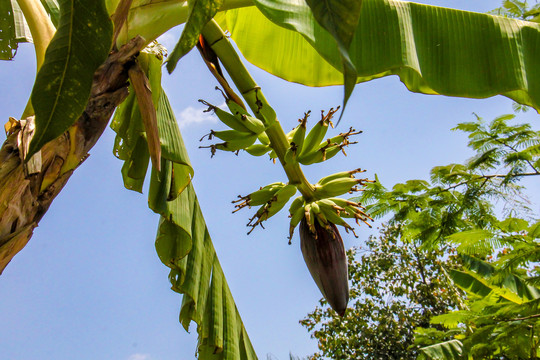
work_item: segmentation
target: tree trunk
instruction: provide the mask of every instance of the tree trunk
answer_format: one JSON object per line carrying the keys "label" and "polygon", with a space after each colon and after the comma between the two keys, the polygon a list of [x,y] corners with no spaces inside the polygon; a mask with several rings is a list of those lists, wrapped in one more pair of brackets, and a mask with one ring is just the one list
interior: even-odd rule
{"label": "tree trunk", "polygon": [[20,121],[13,119],[6,125],[7,138],[0,150],[0,275],[11,260],[27,243],[52,202],[65,185],[76,167],[88,157],[88,151],[93,147],[104,131],[115,109],[128,95],[128,71],[145,42],[142,38],[138,37],[133,39],[119,50],[110,54],[106,62],[95,72],[90,96],[85,110],[73,126],[62,135],[46,144],[37,155],[25,164],[23,158],[34,131],[34,116]]}

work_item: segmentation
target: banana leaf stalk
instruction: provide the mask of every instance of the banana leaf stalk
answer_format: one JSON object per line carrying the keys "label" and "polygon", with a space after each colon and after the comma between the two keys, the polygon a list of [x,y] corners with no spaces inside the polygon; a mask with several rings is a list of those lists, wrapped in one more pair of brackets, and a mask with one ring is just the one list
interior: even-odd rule
{"label": "banana leaf stalk", "polygon": [[343,241],[335,224],[328,222],[329,230],[320,224],[316,219],[315,223],[315,234],[310,230],[308,223],[304,217],[300,224],[300,230],[301,250],[305,261],[310,273],[322,294],[332,308],[341,316],[345,314],[349,298],[347,257],[345,251]]}

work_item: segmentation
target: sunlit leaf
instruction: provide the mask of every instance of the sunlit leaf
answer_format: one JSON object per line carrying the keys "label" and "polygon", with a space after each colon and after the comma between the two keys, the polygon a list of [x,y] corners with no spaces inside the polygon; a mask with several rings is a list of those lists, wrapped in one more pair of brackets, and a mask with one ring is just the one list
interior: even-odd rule
{"label": "sunlit leaf", "polygon": [[[393,0],[364,0],[358,27],[349,50],[350,57],[359,75],[358,83],[389,75],[398,75],[403,83],[413,92],[476,98],[484,98],[500,94],[507,96],[520,103],[540,109],[540,69],[537,65],[540,49],[536,45],[540,39],[540,28],[538,24],[500,17]],[[342,65],[336,43],[331,36],[318,25],[309,13],[309,7],[302,0],[297,2],[260,0],[255,2],[263,14],[274,23],[266,19],[253,8],[238,9],[228,12],[227,23],[233,38],[242,52],[249,61],[279,77],[312,86],[321,86],[343,84]],[[309,59],[319,56],[328,62],[326,66],[321,62],[316,67],[298,59],[303,56]],[[295,56],[295,49],[302,49],[302,56]]]}
{"label": "sunlit leaf", "polygon": [[461,359],[462,347],[462,343],[458,340],[452,340],[437,344],[422,348],[420,350],[421,355],[420,355],[419,359],[447,360],[456,359]]}
{"label": "sunlit leaf", "polygon": [[356,83],[357,75],[356,69],[350,58],[349,51],[350,45],[358,24],[362,2],[362,0],[305,0],[311,9],[314,17],[320,25],[330,33],[336,41],[338,46],[343,65],[344,83],[344,98],[343,111]]}

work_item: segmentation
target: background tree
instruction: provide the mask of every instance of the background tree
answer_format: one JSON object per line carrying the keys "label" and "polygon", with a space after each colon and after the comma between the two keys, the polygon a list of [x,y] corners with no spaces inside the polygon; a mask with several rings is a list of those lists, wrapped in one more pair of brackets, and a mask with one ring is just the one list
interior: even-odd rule
{"label": "background tree", "polygon": [[347,359],[417,359],[419,345],[414,344],[414,329],[418,327],[431,328],[430,321],[432,317],[459,308],[463,296],[448,277],[447,268],[458,267],[458,260],[455,254],[449,256],[449,249],[429,251],[422,250],[418,241],[401,241],[401,226],[397,224],[392,226],[383,226],[378,237],[372,236],[366,241],[365,248],[354,248],[349,251],[349,270],[351,285],[351,304],[346,316],[341,319],[325,306],[325,301],[321,299],[321,305],[300,322],[317,339],[320,351],[312,358]]}
{"label": "background tree", "polygon": [[[469,136],[469,147],[477,153],[466,164],[453,164],[432,168],[431,181],[413,180],[397,184],[389,191],[379,183],[370,184],[361,198],[374,216],[390,215],[389,225],[398,228],[404,251],[389,263],[408,263],[410,257],[405,248],[420,249],[421,253],[440,254],[450,247],[456,247],[458,256],[435,257],[440,268],[432,276],[443,274],[443,283],[436,279],[432,283],[446,284],[444,288],[424,290],[427,298],[445,299],[449,294],[460,295],[452,297],[453,302],[447,304],[443,301],[438,311],[426,312],[425,322],[410,322],[409,330],[416,326],[415,346],[404,348],[409,357],[420,348],[421,358],[459,358],[470,355],[473,359],[517,359],[538,357],[539,296],[537,265],[539,261],[538,229],[540,225],[537,214],[531,211],[526,195],[526,188],[519,183],[522,179],[540,175],[538,168],[540,161],[540,132],[532,130],[529,124],[510,124],[515,115],[504,115],[487,123],[477,116],[476,121],[460,124],[454,129],[466,132]],[[369,317],[373,322],[358,321],[354,316],[347,322],[341,322],[318,308],[304,323],[311,331],[323,322],[323,329],[313,333],[319,339],[321,349],[326,351],[328,339],[335,337],[334,344],[349,341],[349,348],[358,341],[357,334],[371,334],[370,325],[379,330],[377,339],[384,338],[383,334],[392,330],[399,323],[396,319],[390,327],[382,317]],[[389,272],[383,267],[367,273],[361,260],[351,269],[351,273],[363,275],[357,281],[368,286],[358,293],[357,303],[364,309],[372,310],[371,290],[376,286],[377,277]],[[408,293],[404,308],[410,307],[419,302],[401,285],[395,289],[390,288],[390,293],[397,297]],[[407,282],[418,281],[418,274],[401,265],[392,270],[405,275]],[[329,351],[322,354],[327,356],[342,355],[329,344]],[[403,345],[400,337],[395,337],[388,348]],[[375,256],[360,258],[367,264],[379,257]],[[457,285],[468,296],[449,290],[454,289]],[[337,331],[343,328],[354,328],[357,332]],[[407,345],[414,341],[410,332]],[[430,270],[426,267],[423,273],[430,274]]]}

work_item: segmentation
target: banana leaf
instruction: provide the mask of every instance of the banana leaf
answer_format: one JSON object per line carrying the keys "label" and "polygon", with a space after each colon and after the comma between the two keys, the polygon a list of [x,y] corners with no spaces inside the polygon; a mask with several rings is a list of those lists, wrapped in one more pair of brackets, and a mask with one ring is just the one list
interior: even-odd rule
{"label": "banana leaf", "polygon": [[[163,59],[158,48],[148,47],[140,53],[147,63],[143,68],[148,76],[156,108],[161,147],[161,171],[151,170],[148,200],[149,208],[160,215],[155,245],[158,256],[164,265],[170,268],[169,280],[173,291],[183,295],[179,318],[181,324],[187,331],[192,321],[197,324],[198,340],[197,353],[200,360],[250,360],[257,359],[215,251],[191,182],[193,172],[175,116],[167,97],[161,86],[161,65]],[[113,153],[124,162],[122,172],[125,188],[142,192],[149,162],[148,146],[136,97],[132,92],[117,110],[110,127],[117,133]]]}
{"label": "banana leaf", "polygon": [[[500,94],[540,110],[540,24],[491,15],[469,12],[394,0],[363,0],[360,19],[348,53],[358,73],[358,83],[390,75],[397,75],[407,88],[413,92],[473,98],[486,98]],[[257,8],[244,8],[227,11],[227,27],[239,48],[249,62],[283,79],[311,86],[323,86],[343,84],[342,64],[336,42],[332,36],[318,25],[304,0],[255,0]]]}
{"label": "banana leaf", "polygon": [[15,56],[19,43],[28,42],[32,42],[32,37],[30,31],[19,6],[18,5],[16,0],[4,0],[0,2],[0,60],[10,60]]}
{"label": "banana leaf", "polygon": [[435,359],[439,360],[462,359],[462,343],[458,340],[452,340],[425,347],[420,349],[420,354],[418,359]]}

